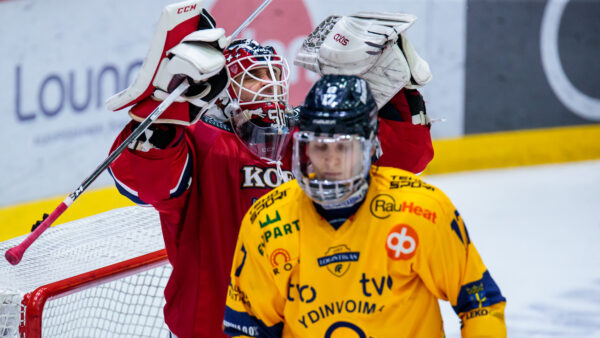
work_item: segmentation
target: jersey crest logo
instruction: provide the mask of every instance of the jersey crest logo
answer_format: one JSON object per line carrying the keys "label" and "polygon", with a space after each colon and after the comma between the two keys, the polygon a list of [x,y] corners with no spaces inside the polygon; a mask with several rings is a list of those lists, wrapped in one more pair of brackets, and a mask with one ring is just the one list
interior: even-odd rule
{"label": "jersey crest logo", "polygon": [[386,240],[386,246],[388,257],[394,260],[407,260],[411,258],[415,255],[418,244],[418,239],[417,232],[409,226],[404,224],[400,224],[393,227],[389,233]]}
{"label": "jersey crest logo", "polygon": [[466,287],[466,289],[468,296],[469,300],[473,303],[477,303],[478,304],[478,308],[481,308],[490,304],[487,300],[486,294],[483,282],[470,287]]}
{"label": "jersey crest logo", "polygon": [[351,264],[351,262],[358,261],[359,257],[359,252],[355,252],[351,251],[347,245],[343,244],[341,245],[329,248],[323,257],[318,258],[318,263],[320,267],[327,266],[328,271],[334,275],[340,277],[344,275],[348,270]]}

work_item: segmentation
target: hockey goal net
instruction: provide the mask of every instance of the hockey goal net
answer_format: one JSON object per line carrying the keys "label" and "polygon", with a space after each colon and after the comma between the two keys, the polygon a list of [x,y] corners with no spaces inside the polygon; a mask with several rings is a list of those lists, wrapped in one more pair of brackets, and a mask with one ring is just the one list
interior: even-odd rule
{"label": "hockey goal net", "polygon": [[[164,305],[163,291],[171,271],[166,256],[158,214],[154,209],[135,206],[118,209],[50,228],[28,249],[19,265],[12,266],[2,258],[0,262],[0,337],[169,337],[169,332],[164,322],[162,309]],[[21,242],[24,236],[0,243],[0,252],[3,256],[5,251]]]}

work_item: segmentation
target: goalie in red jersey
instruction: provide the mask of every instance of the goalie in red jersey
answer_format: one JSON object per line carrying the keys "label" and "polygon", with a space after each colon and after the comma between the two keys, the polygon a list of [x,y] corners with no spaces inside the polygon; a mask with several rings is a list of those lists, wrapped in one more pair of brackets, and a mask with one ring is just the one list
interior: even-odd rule
{"label": "goalie in red jersey", "polygon": [[[222,321],[231,265],[239,228],[243,216],[255,200],[279,185],[293,178],[291,171],[291,137],[295,121],[293,109],[287,103],[289,84],[289,68],[286,62],[272,47],[263,46],[252,40],[238,40],[228,45],[223,29],[217,28],[213,19],[201,6],[199,0],[168,6],[163,13],[150,49],[138,76],[132,86],[107,100],[108,109],[115,110],[131,107],[129,113],[133,120],[122,131],[113,144],[113,150],[129,135],[138,123],[150,114],[184,77],[193,82],[191,88],[163,113],[159,119],[110,166],[110,171],[120,192],[138,204],[152,206],[159,212],[167,252],[173,271],[165,290],[165,320],[171,332],[179,337],[222,337]],[[413,124],[413,116],[424,116],[425,109],[421,95],[415,89],[401,89],[380,109],[382,163],[415,172],[422,172],[433,156],[428,122]],[[181,14],[177,8],[198,2],[194,9]],[[398,48],[395,39],[388,46]]]}

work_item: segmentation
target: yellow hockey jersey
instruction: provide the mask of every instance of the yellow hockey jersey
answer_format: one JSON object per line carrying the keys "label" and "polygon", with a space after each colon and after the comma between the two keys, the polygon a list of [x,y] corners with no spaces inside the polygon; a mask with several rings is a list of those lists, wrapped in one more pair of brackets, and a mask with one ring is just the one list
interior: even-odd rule
{"label": "yellow hockey jersey", "polygon": [[398,169],[374,166],[371,171],[370,185],[365,200],[356,213],[336,230],[317,212],[312,202],[303,192],[295,180],[282,185],[257,201],[243,219],[233,263],[223,326],[229,336],[277,337],[444,337],[442,320],[437,299],[449,300],[461,319],[463,336],[506,337],[504,314],[505,299],[483,263],[469,236],[460,214],[443,192],[412,174]]}

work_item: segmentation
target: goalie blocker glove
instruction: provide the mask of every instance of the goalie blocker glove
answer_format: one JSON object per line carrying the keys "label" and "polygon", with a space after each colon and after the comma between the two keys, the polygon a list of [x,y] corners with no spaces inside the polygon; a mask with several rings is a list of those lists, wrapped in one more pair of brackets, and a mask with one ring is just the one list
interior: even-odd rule
{"label": "goalie blocker glove", "polygon": [[412,25],[416,19],[415,15],[399,13],[371,12],[360,12],[350,16],[331,16],[324,20],[309,36],[304,42],[293,63],[297,65],[323,75],[328,74],[341,74],[362,76],[369,84],[379,108],[383,107],[391,98],[403,88],[415,89],[424,85],[431,80],[431,73],[428,64],[417,54],[412,45],[402,33]]}
{"label": "goalie blocker glove", "polygon": [[202,8],[202,1],[194,0],[169,5],[164,8],[159,21],[149,50],[136,79],[130,87],[110,97],[106,103],[107,108],[114,111],[135,105],[128,113],[136,121],[143,121],[186,77],[192,85],[183,96],[179,97],[174,104],[157,119],[154,123],[170,123],[184,125],[190,125],[197,122],[203,112],[213,103],[228,84],[228,77],[222,52],[226,42],[225,31],[221,28],[215,28],[215,21],[207,11]]}
{"label": "goalie blocker glove", "polygon": [[49,215],[50,214],[44,213],[42,219],[37,221],[33,224],[31,228],[31,232],[35,231],[41,224]]}
{"label": "goalie blocker glove", "polygon": [[[184,131],[184,127],[173,124],[152,124],[135,140],[128,145],[128,148],[137,151],[147,152],[153,149],[166,149],[178,144],[183,137]],[[137,121],[132,121],[129,126],[131,131],[135,130],[139,125]]]}

